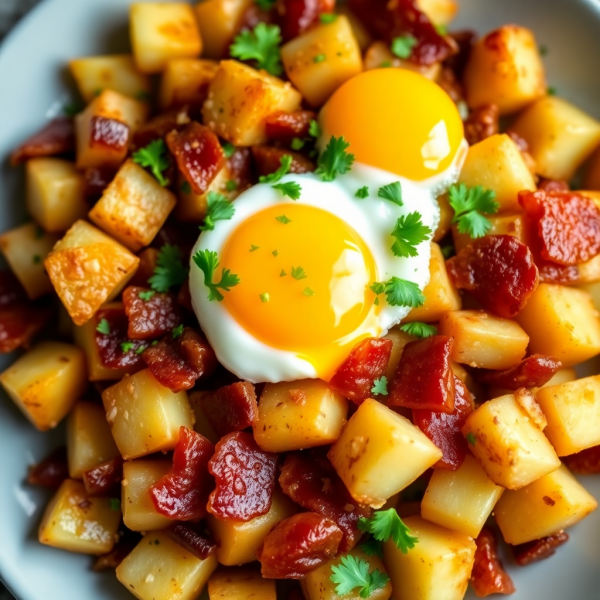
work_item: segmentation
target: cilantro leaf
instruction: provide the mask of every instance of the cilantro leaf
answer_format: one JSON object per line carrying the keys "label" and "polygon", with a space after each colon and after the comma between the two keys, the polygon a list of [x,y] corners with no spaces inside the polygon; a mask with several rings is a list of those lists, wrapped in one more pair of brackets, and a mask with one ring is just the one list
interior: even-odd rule
{"label": "cilantro leaf", "polygon": [[297,280],[301,280],[306,278],[307,276],[303,268],[301,267],[292,267],[292,269],[291,273],[293,278]]}
{"label": "cilantro leaf", "polygon": [[214,230],[216,221],[223,220],[230,220],[235,213],[235,209],[231,201],[221,194],[210,190],[207,197],[207,213],[205,217],[204,224],[200,226],[200,231],[207,231]]}
{"label": "cilantro leaf", "polygon": [[164,177],[163,172],[169,167],[170,163],[167,152],[167,147],[163,139],[158,139],[133,153],[132,157],[134,162],[145,168],[150,168],[152,173],[162,187],[168,186],[170,182]]}
{"label": "cilantro leaf", "polygon": [[259,249],[260,249],[260,247],[253,244],[252,243],[250,250],[250,252],[254,252]]}
{"label": "cilantro leaf", "polygon": [[365,533],[369,533],[378,541],[385,542],[392,539],[398,549],[405,554],[416,545],[418,539],[410,533],[410,529],[406,526],[393,507],[392,509],[376,511],[370,518],[361,518],[358,522],[358,528]]}
{"label": "cilantro leaf", "polygon": [[377,556],[383,560],[383,550],[382,543],[377,540],[370,535],[365,541],[361,543],[359,547],[363,552],[369,556]]}
{"label": "cilantro leaf", "polygon": [[157,259],[157,265],[154,270],[154,274],[149,278],[148,282],[150,286],[155,292],[166,293],[173,287],[183,284],[188,275],[189,269],[183,265],[181,253],[178,247],[170,244],[165,244],[160,250]]}
{"label": "cilantro leaf", "polygon": [[300,198],[302,187],[296,182],[287,182],[273,185],[272,187],[277,190],[281,191],[284,196],[288,196],[293,200],[297,200]]}
{"label": "cilantro leaf", "polygon": [[277,0],[255,0],[255,4],[262,10],[268,11],[272,8],[273,8],[276,3]]}
{"label": "cilantro leaf", "polygon": [[445,259],[448,259],[455,255],[456,253],[455,247],[452,245],[446,245],[441,248],[442,253]]}
{"label": "cilantro leaf", "polygon": [[236,181],[234,180],[228,180],[226,183],[226,190],[230,192],[234,191],[237,189],[238,185]]}
{"label": "cilantro leaf", "polygon": [[419,287],[413,282],[402,279],[393,276],[391,279],[385,282],[375,282],[369,287],[377,296],[385,292],[387,303],[391,306],[404,306],[413,308],[421,306],[425,303],[425,298]]}
{"label": "cilantro leaf", "polygon": [[127,342],[123,342],[119,345],[123,353],[127,354],[129,352],[134,348],[135,344],[134,342],[126,341]]}
{"label": "cilantro leaf", "polygon": [[276,217],[276,220],[281,223],[283,224],[287,224],[291,222],[291,220],[287,217],[285,215],[281,215],[281,216]]}
{"label": "cilantro leaf", "polygon": [[318,167],[316,170],[316,174],[321,176],[323,181],[330,182],[334,180],[338,174],[342,175],[346,173],[350,170],[355,159],[354,155],[346,152],[350,144],[345,141],[343,137],[336,138],[332,136],[325,150],[318,159]]}
{"label": "cilantro leaf", "polygon": [[283,277],[287,276],[287,273],[282,269],[280,273],[280,277]]}
{"label": "cilantro leaf", "polygon": [[455,213],[452,223],[457,223],[459,233],[467,234],[474,239],[484,236],[491,228],[491,222],[482,214],[494,214],[498,211],[500,204],[495,201],[496,193],[492,190],[485,190],[481,185],[470,189],[463,183],[457,184],[451,186],[448,193],[449,202]]}
{"label": "cilantro leaf", "polygon": [[150,290],[147,291],[139,292],[138,297],[142,300],[146,302],[150,300],[155,294],[157,292]]}
{"label": "cilantro leaf", "polygon": [[172,329],[172,335],[173,339],[176,339],[181,336],[183,332],[184,326],[185,325],[181,324]]}
{"label": "cilantro leaf", "polygon": [[260,294],[260,298],[263,303],[266,303],[270,301],[270,297],[269,293],[262,293],[264,294]]}
{"label": "cilantro leaf", "polygon": [[408,59],[412,55],[413,49],[419,41],[413,36],[409,34],[394,38],[391,45],[391,50],[394,55],[402,59]]}
{"label": "cilantro leaf", "polygon": [[313,58],[313,62],[318,64],[319,63],[324,62],[326,59],[326,55],[323,53],[317,55]]}
{"label": "cilantro leaf", "polygon": [[378,197],[391,201],[399,206],[403,206],[402,194],[402,190],[400,182],[394,182],[394,183],[381,187],[378,192]]}
{"label": "cilantro leaf", "polygon": [[222,149],[224,154],[226,158],[231,158],[235,152],[236,148],[233,144],[229,142],[225,142],[222,146]]}
{"label": "cilantro leaf", "polygon": [[215,283],[213,280],[215,272],[219,265],[219,263],[216,252],[207,250],[201,251],[199,249],[193,257],[193,261],[204,274],[204,284],[209,290],[208,300],[221,302],[224,298],[219,290],[228,291],[240,283],[240,278],[236,275],[231,273],[229,269],[223,268],[220,281]]}
{"label": "cilantro leaf", "polygon": [[467,441],[470,445],[475,446],[477,441],[477,439],[473,432],[470,432],[465,436]]}
{"label": "cilantro leaf", "polygon": [[388,391],[387,387],[388,383],[386,375],[374,380],[374,384],[370,392],[376,395],[384,395],[384,396],[388,395]]}
{"label": "cilantro leaf", "polygon": [[309,127],[309,135],[314,138],[317,138],[321,136],[321,128],[319,124],[316,120],[312,120]]}
{"label": "cilantro leaf", "polygon": [[355,198],[356,197],[360,199],[364,199],[368,197],[369,195],[369,188],[368,186],[364,186],[358,190],[355,194]]}
{"label": "cilantro leaf", "polygon": [[396,239],[391,249],[396,257],[413,257],[418,255],[416,247],[431,236],[432,232],[430,228],[422,224],[420,212],[413,212],[399,218],[391,235]]}
{"label": "cilantro leaf", "polygon": [[305,141],[300,138],[296,137],[295,136],[292,140],[291,145],[291,149],[297,151],[302,149],[305,145]]}
{"label": "cilantro leaf", "polygon": [[237,35],[233,43],[230,48],[230,53],[232,57],[242,60],[255,60],[259,69],[263,69],[273,75],[278,76],[283,73],[279,46],[282,40],[280,29],[277,25],[271,25],[261,22],[251,31],[246,30]]}
{"label": "cilantro leaf", "polygon": [[358,588],[360,597],[363,598],[369,598],[375,590],[384,587],[389,580],[389,577],[377,570],[369,572],[370,566],[368,562],[352,555],[347,555],[342,557],[338,566],[331,566],[332,574],[329,579],[336,585],[336,593],[341,596],[350,594],[353,590]]}
{"label": "cilantro leaf", "polygon": [[432,336],[437,335],[438,331],[436,327],[425,323],[419,322],[412,322],[401,325],[400,328],[405,333],[424,339]]}
{"label": "cilantro leaf", "polygon": [[311,289],[308,287],[306,287],[302,292],[304,296],[310,297],[316,294],[315,293],[312,289]]}
{"label": "cilantro leaf", "polygon": [[448,30],[447,26],[442,24],[435,25],[436,32],[441,36],[445,36],[448,34]]}
{"label": "cilantro leaf", "polygon": [[266,184],[274,184],[278,182],[289,172],[292,162],[292,157],[286,154],[280,158],[280,166],[275,172],[268,175],[264,175],[259,177],[259,182]]}
{"label": "cilantro leaf", "polygon": [[119,499],[114,498],[110,498],[109,502],[110,510],[113,511],[117,511],[121,510],[121,503]]}
{"label": "cilantro leaf", "polygon": [[337,14],[333,13],[324,13],[320,15],[320,22],[323,24],[330,24],[336,21],[337,19]]}
{"label": "cilantro leaf", "polygon": [[104,335],[106,335],[110,334],[110,326],[108,321],[104,318],[102,318],[98,324],[96,328],[96,331]]}
{"label": "cilantro leaf", "polygon": [[78,114],[84,110],[84,108],[81,104],[77,103],[71,103],[64,106],[63,109],[64,114],[68,117],[74,117]]}
{"label": "cilantro leaf", "polygon": [[189,182],[186,179],[180,186],[180,191],[185,194],[189,195],[192,194],[192,188]]}

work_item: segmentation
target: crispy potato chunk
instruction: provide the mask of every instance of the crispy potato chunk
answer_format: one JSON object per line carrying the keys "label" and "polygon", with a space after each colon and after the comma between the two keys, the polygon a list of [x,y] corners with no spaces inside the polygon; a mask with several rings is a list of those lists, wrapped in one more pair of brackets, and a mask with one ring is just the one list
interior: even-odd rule
{"label": "crispy potato chunk", "polygon": [[263,579],[259,572],[248,569],[239,569],[232,569],[220,570],[211,577],[208,583],[208,592],[209,600],[248,600],[256,598],[262,600],[276,600],[276,593],[275,580]]}
{"label": "crispy potato chunk", "polygon": [[197,106],[203,104],[206,99],[209,87],[218,69],[218,65],[216,61],[200,59],[173,59],[168,62],[162,76],[159,93],[159,105],[164,110],[177,108],[187,104]]}
{"label": "crispy potato chunk", "polygon": [[458,11],[458,3],[454,0],[417,0],[416,4],[421,11],[425,13],[428,18],[436,25],[449,25],[456,15]]}

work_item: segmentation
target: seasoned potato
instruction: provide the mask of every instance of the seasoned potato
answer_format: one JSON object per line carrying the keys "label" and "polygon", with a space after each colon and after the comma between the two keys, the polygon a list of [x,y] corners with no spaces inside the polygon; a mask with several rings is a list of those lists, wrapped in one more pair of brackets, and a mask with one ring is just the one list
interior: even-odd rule
{"label": "seasoned potato", "polygon": [[86,216],[90,208],[84,196],[84,178],[72,162],[55,158],[33,158],[26,163],[26,206],[29,213],[46,231],[54,233],[63,233],[77,220]]}
{"label": "seasoned potato", "polygon": [[[363,66],[364,70],[369,70],[381,68],[403,68],[420,74],[433,81],[437,81],[442,68],[441,63],[434,63],[428,66],[423,65],[419,65],[409,60],[399,58],[392,53],[389,45],[381,41],[374,41],[368,48],[365,54]],[[351,24],[354,32],[356,28]]]}
{"label": "seasoned potato", "polygon": [[76,325],[81,325],[90,319],[102,304],[109,301],[119,294],[133,275],[139,263],[139,259],[114,240],[86,222],[81,220],[76,222],[56,245],[44,262],[45,267],[57,293]]}
{"label": "seasoned potato", "polygon": [[240,193],[236,191],[231,191],[227,189],[227,184],[232,178],[231,171],[226,164],[217,174],[203,194],[197,194],[192,190],[182,189],[183,179],[181,175],[178,190],[178,201],[174,213],[175,218],[184,223],[192,222],[197,223],[201,223],[204,219],[206,215],[208,203],[208,196],[210,192],[215,192],[223,195],[232,200]]}
{"label": "seasoned potato", "polygon": [[188,104],[193,105],[201,105],[206,100],[209,86],[215,75],[219,65],[216,61],[195,59],[175,59],[168,62],[162,76],[159,94],[159,104],[163,110],[175,108]]}
{"label": "seasoned potato", "polygon": [[406,554],[402,553],[391,539],[384,544],[384,561],[391,579],[395,600],[462,600],[466,591],[474,562],[475,542],[469,537],[428,522],[417,516],[412,516],[405,519],[405,523],[420,541]]}
{"label": "seasoned potato", "polygon": [[220,570],[213,574],[208,583],[208,592],[209,600],[259,600],[276,600],[276,593],[275,580],[263,579],[260,573],[256,571],[248,569],[236,568],[238,569],[230,569]]}
{"label": "seasoned potato", "polygon": [[525,410],[517,401],[514,395],[506,395],[484,403],[469,416],[462,430],[469,443],[471,450],[493,482],[508,489],[519,489],[555,470],[561,465],[553,447]]}
{"label": "seasoned potato", "polygon": [[510,544],[521,544],[551,535],[575,524],[597,508],[597,502],[573,476],[563,464],[559,469],[532,483],[519,491],[507,491],[496,505],[495,518],[506,542]]}
{"label": "seasoned potato", "polygon": [[138,600],[196,600],[218,565],[214,554],[203,560],[198,558],[161,532],[148,533],[116,569],[117,578]]}
{"label": "seasoned potato", "polygon": [[442,452],[416,427],[406,419],[373,399],[367,399],[351,417],[338,440],[332,447],[328,454],[330,461],[356,501],[378,508],[384,505],[387,499],[403,489],[434,464],[442,457]]}
{"label": "seasoned potato", "polygon": [[492,103],[498,104],[501,115],[511,114],[520,110],[546,94],[547,87],[544,68],[533,32],[528,29],[514,25],[506,25],[490,33],[477,42],[474,46],[465,69],[464,78],[465,93],[469,107],[476,108]]}
{"label": "seasoned potato", "polygon": [[547,383],[542,386],[542,388],[553,386],[572,381],[575,381],[577,378],[577,374],[574,368],[563,368],[558,371]]}
{"label": "seasoned potato", "polygon": [[300,108],[301,96],[291,85],[263,71],[258,71],[237,61],[227,60],[221,62],[218,70],[209,89],[208,98],[204,104],[202,113],[204,122],[220,136],[237,146],[248,146],[264,144],[267,140],[265,122],[266,117],[276,111],[293,111]]}
{"label": "seasoned potato", "polygon": [[253,426],[255,440],[263,450],[271,452],[283,452],[330,444],[338,439],[345,424],[348,407],[346,399],[320,379],[289,382],[267,383],[260,397],[258,421]]}
{"label": "seasoned potato", "polygon": [[[511,235],[516,238],[521,242],[528,245],[528,232],[525,221],[525,216],[521,213],[512,213],[489,217],[491,227],[487,235]],[[462,234],[458,232],[458,228],[455,224],[452,229],[452,233],[456,252],[471,244],[474,240],[467,234]]]}
{"label": "seasoned potato", "polygon": [[54,428],[67,414],[88,386],[85,360],[82,350],[72,345],[60,342],[46,342],[40,343],[22,356],[0,375],[0,382],[10,397],[37,429],[44,431]]}
{"label": "seasoned potato", "polygon": [[43,261],[51,251],[59,236],[55,234],[47,233],[34,223],[30,222],[5,232],[0,237],[0,249],[12,271],[16,275],[30,299],[36,299],[52,291],[53,287],[47,274],[44,269]]}
{"label": "seasoned potato", "polygon": [[561,361],[565,367],[573,366],[600,353],[600,321],[590,295],[585,291],[573,288],[541,283],[517,318],[518,322],[530,337],[530,352],[547,354],[555,357]]}
{"label": "seasoned potato", "polygon": [[46,509],[40,525],[38,535],[40,543],[64,550],[85,554],[100,555],[111,551],[117,538],[117,532],[121,519],[121,511],[115,508],[110,498],[87,497],[83,482],[67,479],[60,487]]}
{"label": "seasoned potato", "polygon": [[456,15],[458,11],[458,3],[454,0],[417,0],[416,4],[421,11],[425,13],[430,20],[436,25],[449,25]]}

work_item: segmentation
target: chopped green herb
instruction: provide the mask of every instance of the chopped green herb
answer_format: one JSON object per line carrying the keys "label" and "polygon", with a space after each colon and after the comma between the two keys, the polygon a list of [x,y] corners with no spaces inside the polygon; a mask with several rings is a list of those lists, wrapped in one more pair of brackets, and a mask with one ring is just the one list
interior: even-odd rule
{"label": "chopped green herb", "polygon": [[292,267],[291,273],[293,278],[297,280],[301,280],[307,278],[307,276],[303,268],[301,267]]}
{"label": "chopped green herb", "polygon": [[106,335],[110,334],[110,326],[108,321],[104,318],[102,318],[98,324],[96,328],[96,331],[104,335]]}
{"label": "chopped green herb", "polygon": [[346,173],[350,170],[355,159],[354,155],[346,152],[350,144],[345,141],[343,137],[336,138],[332,136],[325,150],[318,159],[318,166],[316,170],[316,174],[321,176],[323,181],[330,182],[334,180],[338,174],[342,175]]}
{"label": "chopped green herb", "polygon": [[337,14],[333,13],[324,13],[320,15],[320,22],[324,24],[330,24],[336,21],[337,19]]}
{"label": "chopped green herb", "polygon": [[446,245],[441,248],[441,251],[445,259],[448,259],[455,255],[456,253],[455,247],[452,245]]}
{"label": "chopped green herb", "polygon": [[170,244],[165,244],[159,251],[157,259],[157,265],[154,270],[154,274],[150,278],[148,282],[150,286],[155,292],[166,293],[173,287],[183,284],[188,275],[189,269],[183,265],[181,253],[178,247]]}
{"label": "chopped green herb", "polygon": [[442,36],[446,36],[448,34],[448,30],[447,26],[442,24],[439,24],[435,26],[435,28],[438,34]]}
{"label": "chopped green herb", "polygon": [[309,297],[315,295],[315,292],[308,287],[307,287],[303,290],[302,294]]}
{"label": "chopped green herb", "polygon": [[216,221],[229,220],[232,218],[235,213],[235,208],[230,200],[221,194],[210,190],[207,197],[207,213],[204,220],[204,224],[200,226],[200,231],[209,231],[214,230]]}
{"label": "chopped green herb", "polygon": [[93,91],[93,95],[96,97],[100,96],[102,94],[103,90],[102,88],[98,88]]}
{"label": "chopped green herb", "polygon": [[84,107],[78,103],[71,103],[64,106],[63,109],[64,114],[68,117],[74,117],[78,114],[84,110]]}
{"label": "chopped green herb", "polygon": [[549,50],[547,46],[543,45],[539,47],[539,52],[541,56],[546,56],[549,52]]}
{"label": "chopped green herb", "polygon": [[423,305],[425,301],[425,297],[419,288],[415,283],[402,279],[393,276],[391,279],[384,283],[376,282],[369,287],[377,296],[385,292],[387,303],[391,306],[404,306],[413,308],[418,307]]}
{"label": "chopped green herb", "polygon": [[142,300],[147,302],[148,301],[154,296],[156,292],[154,291],[150,290],[148,291],[140,292],[138,293],[138,297]]}
{"label": "chopped green herb", "polygon": [[326,55],[322,53],[317,55],[313,58],[313,62],[316,63],[320,63],[325,61],[326,59]]}
{"label": "chopped green herb", "polygon": [[158,345],[158,340],[154,340],[153,342],[152,340],[151,346],[155,346]]}
{"label": "chopped green herb", "polygon": [[139,355],[143,354],[146,349],[144,346],[141,346],[137,348],[134,353],[137,355]]}
{"label": "chopped green herb", "polygon": [[304,147],[305,143],[302,139],[296,137],[292,139],[291,145],[291,149],[297,151],[301,150]]}
{"label": "chopped green herb", "polygon": [[558,92],[556,87],[550,86],[547,90],[547,94],[550,96],[556,96]]}
{"label": "chopped green herb", "polygon": [[263,69],[273,75],[278,76],[282,74],[283,70],[280,53],[281,34],[280,29],[277,25],[270,25],[262,22],[255,26],[253,31],[244,30],[237,36],[230,48],[230,53],[232,57],[242,60],[254,60],[259,69]]}
{"label": "chopped green herb", "polygon": [[375,590],[380,589],[385,587],[389,581],[389,577],[378,570],[371,572],[369,563],[363,559],[350,555],[346,555],[341,557],[339,566],[331,566],[332,574],[329,579],[336,585],[336,595],[343,596],[350,594],[353,590],[358,589],[358,593],[361,598],[369,598]]}
{"label": "chopped green herb", "polygon": [[149,102],[153,99],[151,93],[145,90],[140,90],[140,91],[136,93],[135,98],[140,101],[145,102]]}
{"label": "chopped green herb", "polygon": [[392,53],[396,56],[402,59],[408,59],[412,55],[413,49],[416,45],[418,41],[415,37],[409,34],[397,37],[392,41],[391,48]]}
{"label": "chopped green herb", "polygon": [[41,264],[42,262],[42,258],[40,255],[36,254],[32,256],[32,259],[34,264]]}
{"label": "chopped green herb", "polygon": [[222,146],[223,152],[226,157],[227,158],[231,158],[235,152],[236,148],[233,144],[229,142],[225,142]]}
{"label": "chopped green herb", "polygon": [[422,224],[420,212],[412,212],[405,216],[404,215],[397,219],[396,225],[391,234],[395,241],[392,246],[392,251],[396,257],[414,257],[418,255],[417,246],[429,238],[432,234],[431,228]]}
{"label": "chopped green herb", "polygon": [[45,236],[45,232],[43,228],[38,225],[35,229],[35,239],[41,239]]}
{"label": "chopped green herb", "polygon": [[225,298],[219,290],[228,291],[240,283],[239,277],[228,269],[223,268],[220,281],[213,282],[214,275],[219,265],[219,261],[216,252],[207,250],[202,251],[199,249],[193,257],[193,261],[204,274],[204,284],[209,289],[208,300],[220,302]]}
{"label": "chopped green herb", "polygon": [[279,253],[277,252],[279,251],[276,250],[272,251],[272,255],[275,257],[277,257]]}
{"label": "chopped green herb", "polygon": [[312,120],[310,124],[309,129],[309,135],[314,138],[317,138],[321,136],[321,129],[319,124],[316,120]]}
{"label": "chopped green herb", "polygon": [[264,294],[260,294],[260,298],[263,303],[265,303],[269,302],[270,298],[269,294],[267,293],[262,293]]}
{"label": "chopped green herb", "polygon": [[163,139],[157,139],[133,153],[132,157],[134,162],[145,168],[149,168],[162,187],[168,186],[170,182],[164,177],[163,172],[169,167],[170,163],[167,152],[167,147]]}
{"label": "chopped green herb", "polygon": [[382,62],[380,66],[382,68],[388,68],[392,67],[392,62],[388,60]]}
{"label": "chopped green herb", "polygon": [[181,336],[183,332],[184,326],[185,325],[181,324],[172,329],[172,335],[173,339],[176,339]]}
{"label": "chopped green herb", "polygon": [[260,249],[260,247],[255,245],[251,245],[250,252],[254,252],[259,249]]}
{"label": "chopped green herb", "polygon": [[448,196],[449,202],[455,213],[452,222],[457,224],[459,233],[467,234],[474,239],[484,236],[491,228],[491,222],[482,214],[494,214],[498,211],[500,204],[495,201],[496,193],[492,190],[485,190],[481,185],[470,189],[463,183],[450,186]]}
{"label": "chopped green herb", "polygon": [[370,533],[377,541],[386,542],[391,539],[397,547],[404,555],[417,544],[418,539],[410,533],[410,529],[406,526],[394,508],[387,510],[382,510],[374,512],[370,518],[361,518],[358,522],[358,528],[365,533]]}
{"label": "chopped green herb", "polygon": [[115,498],[111,498],[109,501],[111,511],[118,511],[121,509],[121,505],[120,500]]}
{"label": "chopped green herb", "polygon": [[281,216],[276,217],[276,220],[281,223],[283,224],[287,224],[291,222],[291,220],[287,217],[285,215],[281,215]]}
{"label": "chopped green herb", "polygon": [[381,187],[378,191],[378,197],[381,198],[386,199],[398,205],[403,207],[402,190],[400,182],[394,182],[394,183]]}
{"label": "chopped green herb", "polygon": [[477,439],[475,435],[471,432],[470,432],[466,435],[466,439],[469,444],[473,446],[475,446],[477,441]]}
{"label": "chopped green herb", "polygon": [[367,186],[363,186],[356,192],[355,197],[359,198],[360,199],[364,199],[368,197],[369,195],[369,187]]}
{"label": "chopped green herb", "polygon": [[410,335],[412,335],[422,339],[437,335],[438,331],[436,327],[425,323],[419,322],[411,322],[401,325],[400,328],[401,330]]}
{"label": "chopped green herb", "polygon": [[272,188],[281,191],[284,196],[287,196],[293,200],[297,200],[300,198],[302,189],[300,185],[296,182],[287,182],[273,185]]}
{"label": "chopped green herb", "polygon": [[280,158],[280,166],[275,172],[268,175],[264,175],[259,177],[259,182],[266,184],[274,184],[280,181],[289,171],[293,160],[290,155],[285,155]]}
{"label": "chopped green herb", "polygon": [[383,560],[383,548],[382,543],[371,536],[369,536],[365,541],[361,543],[359,547],[363,552],[369,556],[377,556]]}
{"label": "chopped green herb", "polygon": [[386,375],[374,380],[374,384],[370,392],[376,395],[384,395],[384,396],[388,395],[388,391],[387,387],[388,383]]}
{"label": "chopped green herb", "polygon": [[268,11],[272,9],[275,5],[277,1],[278,0],[255,0],[255,4],[262,10]]}
{"label": "chopped green herb", "polygon": [[134,348],[135,344],[134,342],[126,341],[127,342],[123,342],[119,345],[123,353],[125,353],[125,354],[129,352]]}
{"label": "chopped green herb", "polygon": [[283,277],[287,276],[287,273],[282,269],[280,273],[280,277]]}
{"label": "chopped green herb", "polygon": [[228,180],[226,183],[226,190],[230,192],[234,191],[237,189],[238,185],[236,181],[234,180]]}
{"label": "chopped green herb", "polygon": [[192,188],[189,182],[184,180],[180,187],[181,192],[188,195],[192,193]]}

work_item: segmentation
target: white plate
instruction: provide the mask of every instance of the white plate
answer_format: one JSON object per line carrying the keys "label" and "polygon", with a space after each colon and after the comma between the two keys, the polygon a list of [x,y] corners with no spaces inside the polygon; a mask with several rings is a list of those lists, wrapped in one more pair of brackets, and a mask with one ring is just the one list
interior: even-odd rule
{"label": "white plate", "polygon": [[[13,32],[0,49],[0,230],[5,230],[23,221],[23,171],[9,169],[5,159],[12,148],[42,125],[45,119],[57,113],[69,94],[65,74],[65,64],[72,57],[127,50],[127,11],[131,0],[46,0]],[[89,571],[90,559],[41,546],[37,542],[37,526],[48,494],[23,484],[27,466],[43,457],[62,440],[63,430],[42,435],[33,429],[7,399],[1,399],[0,409],[0,574],[20,600],[128,600],[132,597],[116,582],[113,574],[96,575]],[[541,43],[549,48],[547,60],[550,82],[560,93],[600,117],[600,76],[597,69],[597,58],[600,54],[600,8],[597,2],[581,0],[459,0],[462,8],[459,26],[475,28],[482,32],[508,22],[524,24],[535,30]],[[552,559],[524,569],[509,565],[518,590],[514,600],[598,600],[600,584],[600,516],[600,511],[570,531],[573,540]],[[586,478],[585,485],[600,499],[600,478]],[[8,357],[0,357],[0,368],[9,363]]]}

